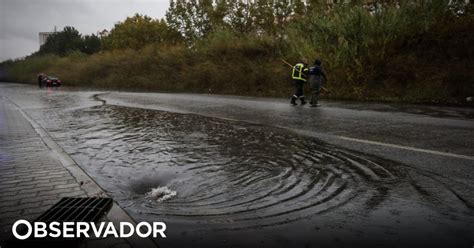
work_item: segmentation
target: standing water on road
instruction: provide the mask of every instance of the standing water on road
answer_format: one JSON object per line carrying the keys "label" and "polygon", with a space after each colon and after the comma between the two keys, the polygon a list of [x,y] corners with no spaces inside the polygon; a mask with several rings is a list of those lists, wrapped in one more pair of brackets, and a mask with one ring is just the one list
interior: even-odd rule
{"label": "standing water on road", "polygon": [[[437,234],[442,226],[448,240],[455,232],[448,227],[460,230],[471,227],[462,219],[473,211],[448,187],[440,184],[434,176],[392,161],[340,148],[277,128],[187,114],[106,105],[80,108],[70,102],[79,101],[78,97],[70,94],[42,95],[40,101],[54,102],[58,108],[44,109],[35,116],[60,145],[126,210],[138,221],[163,221],[168,224],[167,239],[158,241],[163,245],[173,247],[194,245],[237,246],[241,245],[264,246],[296,246],[322,244],[357,245],[358,241],[367,244],[369,238],[374,245],[387,241],[403,244],[399,237],[413,238],[417,235]],[[66,105],[75,107],[66,109]]]}

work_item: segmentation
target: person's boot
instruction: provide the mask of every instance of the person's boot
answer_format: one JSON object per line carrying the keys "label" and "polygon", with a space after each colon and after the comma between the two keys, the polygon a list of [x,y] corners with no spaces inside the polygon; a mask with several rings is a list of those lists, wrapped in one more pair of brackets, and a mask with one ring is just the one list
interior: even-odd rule
{"label": "person's boot", "polygon": [[307,103],[304,98],[305,97],[301,97],[300,99],[301,101],[301,105],[305,105]]}
{"label": "person's boot", "polygon": [[293,105],[297,105],[296,100],[297,99],[294,95],[291,99],[290,104]]}
{"label": "person's boot", "polygon": [[311,107],[317,107],[318,106],[318,102],[315,98],[311,103]]}

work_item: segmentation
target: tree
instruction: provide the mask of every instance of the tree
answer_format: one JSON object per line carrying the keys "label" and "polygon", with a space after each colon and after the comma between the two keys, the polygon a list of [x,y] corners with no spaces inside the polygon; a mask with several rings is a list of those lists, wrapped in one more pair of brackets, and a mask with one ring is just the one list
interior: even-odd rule
{"label": "tree", "polygon": [[93,34],[82,37],[80,33],[73,27],[66,26],[62,31],[55,33],[48,37],[47,41],[40,48],[38,54],[54,54],[64,56],[73,52],[76,51],[82,52],[88,54],[92,54],[100,51],[101,47],[101,42],[100,38]]}
{"label": "tree", "polygon": [[138,49],[148,44],[157,43],[166,43],[173,44],[181,41],[182,38],[179,32],[170,28],[164,20],[155,20],[145,15],[136,14],[132,17],[129,17],[123,22],[116,24],[108,36],[104,37],[104,47],[108,49],[127,48]]}
{"label": "tree", "polygon": [[44,54],[49,53],[56,54],[62,56],[74,51],[80,51],[83,45],[82,37],[78,31],[74,27],[66,26],[62,31],[55,33],[48,37],[47,41],[40,47],[39,54]]}
{"label": "tree", "polygon": [[306,12],[306,7],[302,0],[293,0],[292,2],[294,13],[297,16],[304,16]]}
{"label": "tree", "polygon": [[232,29],[240,33],[248,33],[252,31],[253,29],[253,21],[251,17],[250,9],[250,5],[246,2],[242,1],[231,1],[231,5],[229,7],[228,22]]}
{"label": "tree", "polygon": [[92,54],[97,52],[100,51],[101,47],[101,41],[99,37],[93,34],[91,35],[87,35],[83,37],[83,46],[81,50],[84,53],[88,54]]}
{"label": "tree", "polygon": [[169,26],[175,30],[181,33],[188,43],[192,43],[198,40],[206,37],[215,30],[219,30],[221,27],[229,29],[241,34],[246,33],[268,34],[280,36],[284,25],[290,20],[290,16],[295,15],[304,16],[307,8],[303,0],[282,0],[278,1],[266,0],[243,1],[217,0],[171,0],[166,15],[166,20]]}
{"label": "tree", "polygon": [[279,31],[283,30],[283,28],[284,24],[288,22],[288,18],[291,16],[292,12],[292,8],[291,1],[289,0],[282,0],[280,1],[276,1],[274,4],[274,11],[276,26],[276,30]]}

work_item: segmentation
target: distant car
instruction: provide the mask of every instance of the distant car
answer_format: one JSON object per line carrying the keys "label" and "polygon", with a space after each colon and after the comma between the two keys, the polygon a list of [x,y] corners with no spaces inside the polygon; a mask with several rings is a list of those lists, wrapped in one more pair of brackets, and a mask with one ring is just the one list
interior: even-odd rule
{"label": "distant car", "polygon": [[58,78],[54,76],[45,76],[42,80],[43,85],[47,87],[60,87],[61,85],[61,80]]}

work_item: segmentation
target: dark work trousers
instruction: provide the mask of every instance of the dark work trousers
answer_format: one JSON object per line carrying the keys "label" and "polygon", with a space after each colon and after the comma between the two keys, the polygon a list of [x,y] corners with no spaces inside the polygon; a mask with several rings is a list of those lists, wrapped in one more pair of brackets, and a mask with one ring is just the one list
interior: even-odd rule
{"label": "dark work trousers", "polygon": [[311,75],[309,79],[309,83],[311,88],[311,93],[310,104],[315,105],[318,103],[318,99],[321,91],[322,80],[321,76],[317,75]]}
{"label": "dark work trousers", "polygon": [[305,82],[306,81],[300,80],[294,80],[294,82],[295,92],[293,97],[295,98],[299,98],[304,97],[303,87]]}

